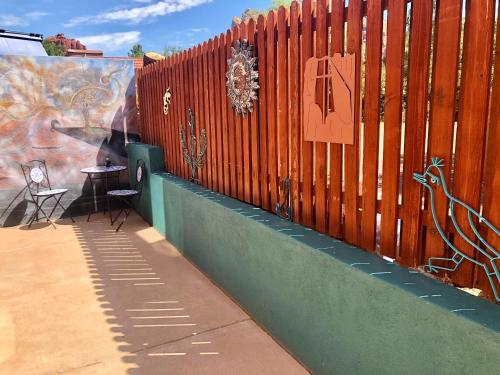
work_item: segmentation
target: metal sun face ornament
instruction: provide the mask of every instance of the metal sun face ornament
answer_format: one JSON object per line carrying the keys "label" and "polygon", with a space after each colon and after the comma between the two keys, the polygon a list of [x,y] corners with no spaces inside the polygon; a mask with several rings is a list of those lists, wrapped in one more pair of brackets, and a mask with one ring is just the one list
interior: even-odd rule
{"label": "metal sun face ornament", "polygon": [[253,101],[257,100],[257,89],[259,89],[258,80],[258,73],[254,68],[257,58],[252,56],[253,52],[253,46],[249,45],[247,40],[240,41],[236,41],[232,50],[231,57],[228,61],[228,70],[226,74],[227,80],[228,95],[231,101],[232,105],[236,110],[237,114],[242,114],[243,116],[248,112],[253,112]]}
{"label": "metal sun face ornament", "polygon": [[169,110],[169,106],[171,101],[171,92],[170,87],[168,87],[165,92],[164,96],[163,97],[163,111],[165,115],[167,115]]}

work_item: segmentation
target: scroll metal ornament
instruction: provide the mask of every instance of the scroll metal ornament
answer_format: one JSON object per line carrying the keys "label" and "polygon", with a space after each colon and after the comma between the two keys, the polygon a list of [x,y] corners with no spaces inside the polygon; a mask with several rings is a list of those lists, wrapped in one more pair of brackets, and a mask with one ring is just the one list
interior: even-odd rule
{"label": "scroll metal ornament", "polygon": [[283,199],[282,203],[276,203],[275,210],[276,215],[285,220],[293,221],[293,210],[292,203],[291,188],[291,184],[289,176],[286,176],[283,183]]}
{"label": "scroll metal ornament", "polygon": [[163,97],[163,111],[166,116],[168,113],[171,100],[171,92],[170,87],[168,87],[165,92],[164,96]]}
{"label": "scroll metal ornament", "polygon": [[[444,166],[444,160],[434,157],[424,173],[414,173],[413,177],[416,181],[424,186],[429,192],[431,212],[436,228],[443,240],[453,252],[452,258],[432,257],[428,259],[428,267],[431,272],[438,272],[439,270],[454,271],[458,268],[465,259],[477,265],[484,270],[491,286],[494,295],[496,300],[500,302],[500,291],[497,290],[497,285],[500,280],[500,274],[497,263],[500,259],[500,252],[496,249],[482,236],[483,230],[493,232],[496,236],[500,236],[500,230],[470,206],[464,202],[452,196],[448,189],[442,169]],[[482,259],[475,259],[451,243],[439,222],[435,209],[435,190],[442,189],[449,202],[448,208],[450,217],[457,234],[462,237],[465,241],[476,250],[483,255]],[[454,209],[467,210],[467,215],[468,221],[466,225],[459,223]],[[471,230],[474,234],[472,236],[465,234]],[[484,224],[482,228],[478,228],[480,224]]]}
{"label": "scroll metal ornament", "polygon": [[253,101],[257,100],[257,89],[259,89],[258,81],[258,72],[253,68],[256,64],[257,58],[252,56],[253,52],[253,46],[249,45],[247,40],[240,41],[236,41],[232,51],[231,57],[228,61],[228,70],[226,74],[227,80],[228,95],[231,101],[232,105],[236,110],[237,114],[242,114],[243,116],[248,112],[253,112]]}
{"label": "scroll metal ornament", "polygon": [[198,169],[203,167],[204,163],[207,144],[206,130],[202,129],[200,133],[199,147],[199,151],[197,154],[197,145],[198,141],[195,134],[195,122],[193,112],[190,107],[188,110],[188,116],[189,120],[188,123],[190,131],[189,148],[186,143],[186,137],[184,127],[181,123],[180,126],[180,141],[184,159],[190,167],[191,169],[190,181],[197,182]]}

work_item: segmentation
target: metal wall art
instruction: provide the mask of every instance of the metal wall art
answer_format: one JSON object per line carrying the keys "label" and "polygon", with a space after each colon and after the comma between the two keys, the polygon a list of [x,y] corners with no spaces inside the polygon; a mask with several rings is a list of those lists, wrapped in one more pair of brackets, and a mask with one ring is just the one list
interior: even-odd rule
{"label": "metal wall art", "polygon": [[[444,161],[438,158],[432,158],[431,164],[426,169],[423,174],[417,173],[413,173],[413,178],[424,186],[429,191],[430,203],[433,220],[438,231],[444,241],[454,253],[451,258],[431,257],[428,261],[428,267],[431,272],[438,272],[438,270],[455,271],[465,259],[483,268],[487,276],[496,300],[500,302],[500,294],[496,287],[496,283],[500,282],[500,273],[495,262],[500,260],[500,252],[487,242],[481,233],[476,223],[484,224],[483,229],[491,231],[500,237],[500,230],[494,226],[478,212],[464,202],[452,196],[448,190],[442,169],[444,165]],[[473,258],[452,244],[439,223],[435,210],[435,199],[434,190],[441,188],[449,201],[448,207],[451,219],[457,233],[471,246],[484,256],[485,262]],[[464,232],[465,228],[462,228],[458,221],[455,213],[455,209],[463,209],[467,210],[468,226],[474,234],[471,238]],[[445,265],[438,265],[432,262],[435,261]],[[451,263],[452,267],[447,267],[448,263]]]}
{"label": "metal wall art", "polygon": [[290,180],[289,176],[286,176],[283,183],[283,203],[276,203],[275,210],[276,215],[285,220],[293,221],[293,209],[292,205],[291,186]]}
{"label": "metal wall art", "polygon": [[[305,67],[303,96],[304,114],[304,140],[309,141],[350,144],[354,144],[354,108],[356,71],[355,70],[355,54],[348,54],[344,56],[336,54],[332,57],[327,56],[322,58],[313,57],[307,60]],[[327,88],[318,93],[317,86],[321,79]],[[316,103],[322,103],[321,107]]]}
{"label": "metal wall art", "polygon": [[249,45],[247,40],[240,41],[236,41],[232,51],[231,57],[228,61],[228,70],[226,74],[227,79],[228,95],[231,101],[232,105],[236,110],[237,114],[242,114],[243,116],[248,112],[253,112],[253,101],[257,100],[258,78],[258,73],[254,68],[257,58],[252,56],[253,52],[253,46]]}
{"label": "metal wall art", "polygon": [[207,138],[205,129],[201,129],[199,143],[199,150],[197,154],[197,145],[198,141],[195,134],[195,122],[193,112],[190,107],[188,110],[188,116],[189,120],[188,123],[190,131],[189,150],[186,141],[186,137],[184,127],[181,123],[180,126],[180,140],[184,159],[191,168],[191,172],[190,181],[194,182],[198,182],[197,178],[198,168],[202,168],[204,164],[205,155],[207,147]]}
{"label": "metal wall art", "polygon": [[170,87],[168,87],[165,92],[163,98],[163,111],[166,116],[168,113],[171,100],[171,92]]}

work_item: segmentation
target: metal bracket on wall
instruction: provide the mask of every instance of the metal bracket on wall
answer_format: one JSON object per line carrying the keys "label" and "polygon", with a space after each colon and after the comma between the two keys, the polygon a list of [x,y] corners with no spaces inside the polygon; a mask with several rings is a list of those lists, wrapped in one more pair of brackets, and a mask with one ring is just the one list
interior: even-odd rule
{"label": "metal bracket on wall", "polygon": [[291,192],[291,185],[289,176],[286,176],[283,183],[283,203],[276,203],[275,210],[276,215],[285,220],[293,221],[293,212]]}

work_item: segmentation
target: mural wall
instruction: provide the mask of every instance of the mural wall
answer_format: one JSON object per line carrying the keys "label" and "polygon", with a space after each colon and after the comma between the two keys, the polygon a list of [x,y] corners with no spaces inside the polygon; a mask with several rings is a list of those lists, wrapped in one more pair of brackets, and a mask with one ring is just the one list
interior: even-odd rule
{"label": "mural wall", "polygon": [[19,164],[34,159],[46,159],[52,185],[64,186],[84,184],[85,176],[80,173],[80,169],[102,163],[108,155],[115,164],[121,163],[126,164],[125,141],[137,139],[138,129],[133,61],[58,57],[40,57],[0,56],[0,214],[4,214],[9,202],[9,196],[23,187],[25,183]]}

